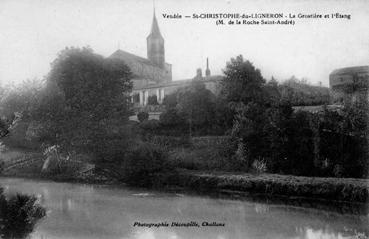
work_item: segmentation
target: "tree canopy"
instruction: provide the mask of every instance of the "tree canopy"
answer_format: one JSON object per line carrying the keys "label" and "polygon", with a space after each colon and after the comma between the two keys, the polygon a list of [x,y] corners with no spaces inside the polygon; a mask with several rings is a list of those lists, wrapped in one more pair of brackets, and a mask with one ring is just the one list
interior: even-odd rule
{"label": "tree canopy", "polygon": [[106,59],[99,55],[93,53],[92,49],[86,48],[67,48],[60,52],[58,57],[52,64],[51,70],[47,77],[46,87],[38,108],[34,113],[34,118],[42,123],[49,139],[54,140],[59,144],[65,145],[88,145],[100,138],[106,136],[114,122],[118,122],[123,123],[128,120],[129,112],[129,94],[132,87],[130,70],[121,60],[115,59]]}
{"label": "tree canopy", "polygon": [[251,62],[247,60],[245,61],[242,55],[240,55],[235,58],[233,58],[227,63],[226,67],[223,72],[225,76],[221,82],[222,91],[221,93],[225,98],[229,102],[241,102],[246,104],[252,101],[255,102],[260,102],[263,98],[263,85],[265,84],[265,80],[261,74],[260,70],[254,67],[254,66]]}

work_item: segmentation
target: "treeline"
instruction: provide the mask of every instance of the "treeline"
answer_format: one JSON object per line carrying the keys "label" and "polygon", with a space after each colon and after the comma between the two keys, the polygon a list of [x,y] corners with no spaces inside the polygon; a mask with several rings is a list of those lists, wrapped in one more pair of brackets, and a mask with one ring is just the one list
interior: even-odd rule
{"label": "treeline", "polygon": [[331,98],[329,88],[320,85],[318,86],[310,84],[304,79],[298,79],[293,76],[292,77],[282,82],[279,86],[279,90],[282,98],[289,102],[294,106],[304,106],[321,105],[325,105],[331,103]]}
{"label": "treeline", "polygon": [[[2,142],[6,147],[24,147],[43,151],[47,157],[61,165],[69,172],[73,173],[73,169],[69,168],[65,165],[73,165],[73,161],[79,161],[82,157],[95,164],[97,170],[111,169],[119,172],[116,178],[142,185],[150,185],[155,173],[164,169],[166,155],[164,151],[156,146],[141,141],[138,135],[128,121],[128,117],[132,115],[130,101],[130,94],[132,86],[132,75],[129,69],[122,60],[105,58],[95,53],[89,48],[65,48],[51,64],[51,70],[42,82],[29,81],[18,87],[6,89],[0,100],[0,106]],[[47,175],[65,174],[60,167],[51,167],[57,169]],[[141,180],[135,181],[136,175],[148,175]],[[162,160],[163,164],[158,164],[158,160]]]}
{"label": "treeline", "polygon": [[[367,177],[368,164],[367,129],[368,106],[358,104],[346,105],[342,111],[336,112],[325,110],[318,114],[300,111],[296,112],[291,108],[298,102],[328,103],[325,88],[318,87],[319,91],[305,83],[294,80],[287,83],[279,83],[275,80],[265,81],[259,70],[241,56],[230,59],[224,70],[224,77],[220,83],[220,95],[215,95],[207,89],[201,81],[194,81],[191,85],[165,97],[164,102],[166,109],[158,121],[148,119],[148,114],[143,112],[138,115],[141,121],[139,125],[127,119],[131,115],[130,94],[132,86],[130,69],[121,60],[104,58],[88,48],[79,49],[73,48],[63,50],[52,64],[51,70],[42,84],[32,81],[27,82],[21,87],[5,91],[0,100],[1,129],[2,141],[9,146],[23,146],[19,142],[36,142],[33,147],[44,150],[52,146],[58,150],[57,155],[63,155],[70,159],[79,154],[88,155],[99,168],[108,169],[124,181],[142,185],[151,185],[154,181],[155,175],[171,172],[178,166],[170,160],[169,149],[150,141],[151,136],[159,135],[168,137],[177,136],[183,138],[183,147],[190,143],[193,136],[212,135],[228,135],[232,139],[223,147],[222,160],[227,160],[228,170],[248,172],[252,171],[315,176],[356,177]],[[22,135],[14,132],[23,127]]]}
{"label": "treeline", "polygon": [[250,171],[254,170],[275,173],[314,176],[351,177],[367,177],[368,167],[367,127],[368,113],[368,107],[367,103],[355,102],[345,105],[342,111],[329,111],[324,105],[319,113],[300,111],[294,111],[292,107],[302,102],[309,102],[313,105],[320,103],[329,104],[329,90],[323,87],[310,85],[305,82],[293,79],[280,83],[273,79],[267,82],[258,69],[240,56],[229,61],[224,71],[225,76],[221,83],[221,89],[220,94],[216,96],[206,89],[202,81],[194,81],[191,85],[165,97],[163,104],[166,104],[166,111],[160,116],[160,120],[147,120],[148,114],[140,113],[141,122],[140,126],[147,134],[175,136],[230,135],[232,139],[229,146],[228,160],[234,163],[233,170]]}

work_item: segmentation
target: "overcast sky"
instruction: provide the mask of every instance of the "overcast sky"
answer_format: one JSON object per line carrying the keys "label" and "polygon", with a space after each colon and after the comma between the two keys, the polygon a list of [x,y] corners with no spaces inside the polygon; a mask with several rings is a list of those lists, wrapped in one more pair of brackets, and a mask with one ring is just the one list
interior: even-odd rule
{"label": "overcast sky", "polygon": [[[241,54],[261,70],[264,77],[268,79],[273,75],[276,79],[282,80],[294,75],[298,77],[306,77],[313,83],[321,82],[327,86],[329,73],[336,68],[350,66],[369,64],[369,1],[361,0],[333,0],[319,1],[299,0],[295,1],[273,0],[256,0],[252,1],[232,0],[190,0],[186,1],[156,0],[156,13],[161,31],[165,39],[166,61],[173,64],[173,80],[193,77],[198,67],[205,69],[206,57],[209,57],[212,74],[220,74],[230,58]],[[107,57],[119,48],[140,56],[146,57],[146,38],[150,30],[153,11],[153,2],[148,0],[0,0],[0,81],[4,84],[21,81],[31,78],[42,78],[50,69],[50,63],[56,56],[59,51],[67,46],[83,47],[88,45],[97,53]],[[314,13],[329,14],[338,12],[351,15],[351,20],[298,20],[295,26],[252,26],[246,25],[228,26],[216,26],[214,20],[176,19],[163,19],[162,13],[189,15],[196,13],[236,13],[302,13],[307,14]]]}

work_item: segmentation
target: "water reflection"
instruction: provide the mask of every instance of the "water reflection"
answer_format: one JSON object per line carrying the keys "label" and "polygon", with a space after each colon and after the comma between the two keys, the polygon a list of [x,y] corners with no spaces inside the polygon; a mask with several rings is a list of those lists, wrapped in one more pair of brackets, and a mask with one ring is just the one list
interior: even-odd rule
{"label": "water reflection", "polygon": [[[368,215],[343,214],[313,209],[275,204],[224,199],[216,199],[203,196],[180,195],[173,193],[160,193],[152,191],[127,189],[102,186],[88,186],[77,184],[59,183],[13,179],[2,179],[0,184],[8,185],[8,191],[40,194],[40,201],[49,210],[47,218],[38,226],[36,231],[32,234],[32,238],[56,239],[61,238],[126,238],[149,239],[176,238],[181,239],[212,238],[273,238],[310,239],[351,238],[359,235],[368,237]],[[138,227],[133,226],[134,222],[148,223],[173,222],[188,222],[195,221],[200,224],[205,221],[224,223],[225,227],[162,227],[158,228]]]}

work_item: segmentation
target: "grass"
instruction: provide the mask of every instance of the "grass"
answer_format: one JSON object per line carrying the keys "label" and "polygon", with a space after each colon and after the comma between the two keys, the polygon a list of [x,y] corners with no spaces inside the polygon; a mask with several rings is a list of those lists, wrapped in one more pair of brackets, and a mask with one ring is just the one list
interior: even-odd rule
{"label": "grass", "polygon": [[263,194],[272,196],[274,195],[296,197],[321,199],[360,203],[367,203],[369,192],[369,179],[338,178],[328,178],[306,177],[286,175],[268,174],[261,174],[259,175],[243,173],[220,172],[212,173],[200,171],[194,171],[182,170],[171,182],[176,185],[199,190],[226,191],[242,192]]}
{"label": "grass", "polygon": [[[369,195],[369,179],[337,178],[306,177],[298,176],[271,174],[256,174],[233,172],[217,172],[213,169],[224,170],[227,166],[227,161],[222,161],[223,153],[204,147],[178,147],[171,150],[170,159],[176,168],[183,168],[170,175],[163,183],[169,186],[189,188],[204,191],[210,191],[227,192],[233,194],[240,192],[243,193],[260,194],[272,196],[283,196],[320,199],[360,203],[367,203]],[[37,160],[25,167],[16,167],[6,172],[5,176],[30,177],[36,177],[41,176],[42,160]],[[36,158],[38,156],[33,152],[22,152],[14,150],[0,155],[0,160],[8,163],[10,159],[19,160],[26,154]],[[75,174],[60,179],[63,180],[67,178],[71,181],[79,181],[84,180],[93,182],[98,178],[99,174],[93,174],[85,178],[77,178]],[[102,180],[102,181],[110,179],[108,178]]]}

